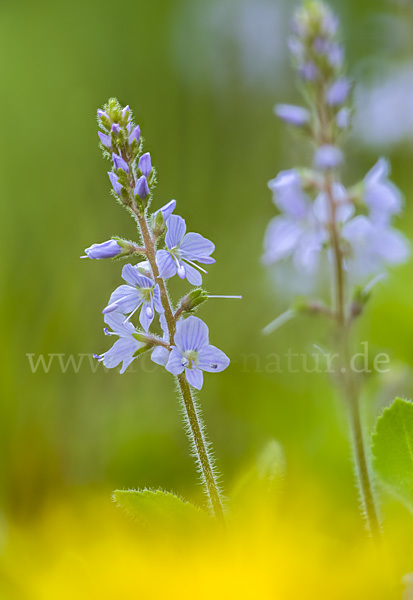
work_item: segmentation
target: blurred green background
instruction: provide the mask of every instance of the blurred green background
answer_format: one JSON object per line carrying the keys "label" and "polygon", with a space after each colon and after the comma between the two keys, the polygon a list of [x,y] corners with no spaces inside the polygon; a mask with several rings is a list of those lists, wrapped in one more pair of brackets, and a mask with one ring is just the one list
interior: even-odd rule
{"label": "blurred green background", "polygon": [[[61,354],[64,361],[108,349],[101,312],[111,292],[120,282],[121,263],[78,260],[85,247],[117,235],[134,239],[134,223],[109,194],[110,185],[97,143],[96,109],[112,96],[132,107],[159,175],[154,209],[175,197],[190,230],[197,231],[216,242],[216,260],[204,282],[212,294],[243,294],[243,301],[211,300],[199,314],[209,324],[211,341],[232,357],[231,368],[218,376],[207,376],[200,400],[227,491],[247,464],[270,438],[277,438],[285,449],[291,494],[300,489],[302,475],[322,486],[334,505],[351,507],[358,519],[344,411],[328,378],[322,374],[270,373],[268,354],[311,351],[313,342],[328,346],[328,328],[323,321],[298,319],[266,339],[259,331],[288,305],[294,290],[286,270],[271,273],[260,264],[264,230],[275,212],[266,183],[281,170],[309,160],[309,151],[272,115],[274,102],[300,102],[285,47],[288,23],[295,3],[272,0],[182,0],[114,3],[106,1],[39,2],[3,2],[0,7],[0,40],[2,136],[0,168],[4,188],[0,239],[3,280],[0,430],[0,509],[14,520],[32,519],[51,498],[71,499],[82,493],[98,492],[108,496],[114,488],[162,486],[200,502],[201,495],[183,431],[171,376],[145,359],[121,377],[84,357],[77,373],[71,364],[63,373],[56,356],[48,372],[31,370],[28,356]],[[366,385],[365,412],[367,424],[397,393],[412,397],[413,265],[399,267],[376,292],[358,332],[360,340],[370,340],[371,353],[383,350],[391,355],[391,372],[379,380],[372,377]],[[331,3],[341,16],[351,76],[372,86],[413,64],[412,15],[408,5],[376,1],[344,0]],[[362,178],[381,153],[392,158],[393,178],[406,195],[406,212],[398,224],[409,237],[413,220],[413,134],[399,108],[380,117],[392,131],[402,131],[390,144],[374,139],[378,121],[372,122],[370,133],[358,130],[347,143],[346,181],[352,183]],[[413,96],[410,87],[396,96],[412,110]],[[173,293],[184,293],[187,285],[174,281]]]}

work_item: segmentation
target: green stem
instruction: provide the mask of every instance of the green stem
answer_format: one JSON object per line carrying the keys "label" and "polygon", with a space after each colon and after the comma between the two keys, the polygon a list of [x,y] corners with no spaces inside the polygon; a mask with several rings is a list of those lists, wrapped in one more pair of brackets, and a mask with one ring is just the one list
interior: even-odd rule
{"label": "green stem", "polygon": [[329,200],[330,214],[330,239],[334,255],[335,293],[338,343],[341,357],[342,366],[339,370],[343,392],[348,411],[349,417],[355,465],[355,471],[358,488],[369,530],[375,541],[380,541],[380,525],[374,498],[373,488],[370,476],[367,457],[363,435],[363,430],[360,416],[359,397],[357,386],[352,371],[350,357],[349,330],[345,307],[345,274],[343,266],[343,259],[336,220],[336,208],[333,195],[332,180],[326,175],[325,182],[325,191]]}
{"label": "green stem", "polygon": [[[188,435],[192,444],[206,492],[210,505],[217,520],[223,524],[225,523],[224,511],[219,487],[217,481],[217,476],[213,464],[212,455],[208,448],[210,444],[206,441],[203,431],[203,425],[200,412],[184,373],[177,376],[177,378],[181,393],[186,420],[188,427]],[[159,286],[162,305],[164,309],[170,339],[173,343],[176,329],[176,320],[173,313],[169,296],[164,281],[159,275],[159,271],[155,260],[156,250],[146,219],[138,210],[134,210],[140,227],[148,261],[149,261],[156,282]]]}

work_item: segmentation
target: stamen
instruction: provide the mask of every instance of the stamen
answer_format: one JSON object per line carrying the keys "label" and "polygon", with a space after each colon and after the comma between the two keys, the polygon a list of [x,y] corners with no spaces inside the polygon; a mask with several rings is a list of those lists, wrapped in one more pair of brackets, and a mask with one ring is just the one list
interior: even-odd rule
{"label": "stamen", "polygon": [[194,267],[195,268],[199,270],[205,274],[209,273],[203,268],[194,262],[186,258],[182,260],[184,260]]}
{"label": "stamen", "polygon": [[240,295],[207,295],[208,298],[216,298],[233,299],[242,299],[242,296]]}
{"label": "stamen", "polygon": [[104,331],[104,334],[109,336],[112,335],[117,335],[117,334],[109,330],[108,327],[105,327],[103,331]]}
{"label": "stamen", "polygon": [[292,319],[296,316],[296,310],[290,309],[280,315],[265,327],[262,331],[263,335],[268,335]]}
{"label": "stamen", "polygon": [[186,274],[185,268],[183,264],[179,264],[179,265],[177,268],[177,272],[178,276],[182,279],[184,279]]}
{"label": "stamen", "polygon": [[379,274],[375,277],[366,285],[362,291],[362,295],[367,295],[373,288],[375,285],[387,278],[387,274],[383,273]]}
{"label": "stamen", "polygon": [[189,360],[187,358],[183,357],[181,361],[182,366],[187,367],[189,364]]}
{"label": "stamen", "polygon": [[146,314],[149,319],[152,319],[154,315],[154,311],[153,311],[152,307],[148,306],[144,308],[146,309],[145,310]]}
{"label": "stamen", "polygon": [[139,308],[141,305],[139,304],[132,312],[123,322],[122,325],[126,325],[124,324],[127,323]]}

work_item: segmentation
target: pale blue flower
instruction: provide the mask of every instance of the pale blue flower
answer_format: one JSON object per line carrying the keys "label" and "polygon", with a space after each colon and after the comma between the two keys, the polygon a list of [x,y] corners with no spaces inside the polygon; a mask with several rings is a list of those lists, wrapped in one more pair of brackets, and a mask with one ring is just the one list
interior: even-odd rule
{"label": "pale blue flower", "polygon": [[112,258],[118,256],[122,251],[122,247],[114,240],[109,240],[102,243],[96,243],[89,247],[85,249],[86,256],[92,259],[97,259]]}
{"label": "pale blue flower", "polygon": [[158,266],[160,277],[165,278],[169,278],[176,274],[182,279],[187,278],[192,285],[201,285],[202,281],[202,276],[195,268],[202,269],[194,261],[206,264],[211,264],[216,261],[210,256],[215,248],[214,244],[210,241],[197,233],[186,233],[186,224],[183,218],[176,215],[172,215],[166,220],[167,230],[165,238],[167,250],[158,250],[156,254],[156,262]]}
{"label": "pale blue flower", "polygon": [[174,339],[174,345],[171,351],[165,368],[174,375],[178,375],[184,372],[189,384],[199,390],[203,387],[203,371],[212,372],[219,372],[227,368],[230,362],[229,358],[220,350],[214,346],[210,345],[208,337],[209,334],[207,325],[201,319],[192,316],[178,322]]}
{"label": "pale blue flower", "polygon": [[123,315],[113,312],[104,316],[104,321],[111,329],[105,328],[106,335],[116,335],[120,337],[108,351],[100,355],[93,355],[99,362],[103,362],[104,366],[108,368],[113,368],[117,366],[122,362],[122,367],[119,373],[123,374],[127,368],[133,361],[136,357],[134,356],[137,351],[144,347],[143,343],[135,339],[134,335],[136,331],[135,327],[129,322],[125,320]]}
{"label": "pale blue flower", "polygon": [[165,312],[161,302],[159,286],[152,279],[141,274],[136,266],[128,264],[123,267],[122,274],[122,278],[126,281],[128,285],[121,285],[112,293],[108,305],[102,310],[103,314],[114,312],[121,313],[125,315],[129,314],[128,320],[142,306],[139,319],[144,330],[148,331],[154,317],[155,310],[159,313]]}

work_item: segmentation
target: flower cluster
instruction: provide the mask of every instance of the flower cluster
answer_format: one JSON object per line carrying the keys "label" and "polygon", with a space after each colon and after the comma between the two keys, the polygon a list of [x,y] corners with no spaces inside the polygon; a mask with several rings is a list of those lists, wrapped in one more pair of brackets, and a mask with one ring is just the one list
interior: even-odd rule
{"label": "flower cluster", "polygon": [[312,168],[283,171],[268,184],[273,194],[273,200],[280,213],[268,225],[264,243],[264,263],[269,264],[291,257],[299,273],[314,273],[319,265],[320,254],[327,248],[329,258],[334,256],[328,251],[334,243],[351,278],[356,281],[378,272],[386,265],[396,265],[407,259],[409,247],[403,235],[392,227],[392,218],[402,211],[402,198],[398,189],[389,179],[389,164],[382,158],[374,165],[362,181],[347,189],[342,183],[338,173],[345,157],[340,146],[344,130],[349,126],[351,110],[349,98],[351,85],[344,72],[344,50],[338,39],[338,20],[327,6],[320,2],[307,2],[295,12],[289,46],[308,101],[308,108],[289,105],[276,105],[275,112],[282,120],[300,129],[311,141],[315,148]]}
{"label": "flower cluster", "polygon": [[[122,108],[116,100],[110,100],[102,110],[98,110],[99,137],[104,156],[111,161],[112,168],[108,173],[116,199],[127,208],[137,222],[141,240],[140,244],[117,238],[93,245],[85,250],[85,256],[93,259],[135,257],[140,260],[135,264],[125,264],[122,270],[122,277],[125,283],[114,290],[103,312],[106,325],[105,334],[119,336],[111,349],[95,357],[110,369],[122,363],[121,374],[140,355],[149,351],[154,362],[163,366],[174,375],[184,374],[189,384],[198,389],[203,386],[203,371],[216,372],[224,370],[229,364],[229,359],[221,350],[209,344],[207,324],[193,314],[197,307],[209,297],[199,286],[203,283],[201,273],[207,273],[199,264],[206,265],[216,262],[211,256],[215,248],[213,243],[197,233],[187,232],[185,220],[174,213],[177,201],[173,200],[152,214],[148,214],[156,177],[149,152],[142,153],[143,142],[140,127],[134,124],[129,106]],[[164,281],[176,275],[198,287],[182,298],[177,309],[173,311]],[[162,337],[149,332],[158,314]],[[132,319],[137,312],[139,316],[140,330],[133,325]]]}

